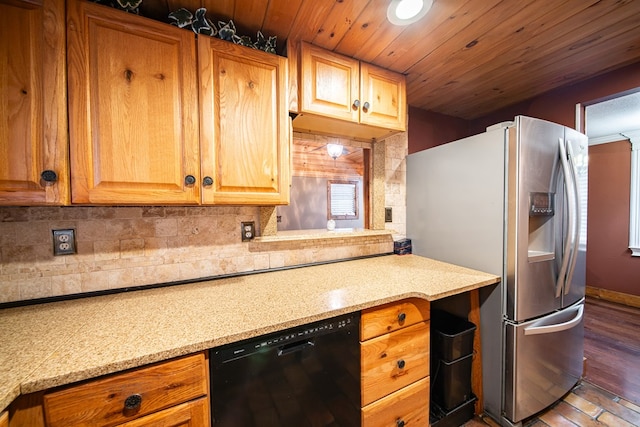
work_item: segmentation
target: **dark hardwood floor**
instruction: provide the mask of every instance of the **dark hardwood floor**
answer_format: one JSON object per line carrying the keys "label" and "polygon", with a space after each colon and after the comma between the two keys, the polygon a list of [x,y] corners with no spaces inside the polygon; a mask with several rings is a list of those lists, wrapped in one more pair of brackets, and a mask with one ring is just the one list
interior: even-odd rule
{"label": "dark hardwood floor", "polygon": [[588,297],[585,312],[585,356],[587,360],[587,367],[584,379],[640,406],[640,309],[609,302]]}
{"label": "dark hardwood floor", "polygon": [[[640,309],[587,297],[585,312],[585,355],[587,362],[584,378],[560,401],[541,413],[522,423],[526,427],[640,427]],[[476,418],[464,424],[464,427],[475,427],[498,426],[493,420],[486,418]]]}

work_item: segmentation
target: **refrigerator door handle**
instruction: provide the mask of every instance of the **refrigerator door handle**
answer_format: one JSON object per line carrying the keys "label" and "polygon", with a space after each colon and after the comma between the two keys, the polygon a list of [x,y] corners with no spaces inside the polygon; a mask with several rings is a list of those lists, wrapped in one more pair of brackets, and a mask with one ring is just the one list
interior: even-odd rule
{"label": "refrigerator door handle", "polygon": [[573,201],[573,208],[569,210],[569,215],[574,217],[573,220],[573,229],[570,229],[571,237],[571,247],[569,266],[567,271],[564,294],[567,295],[570,289],[577,258],[579,236],[580,212],[578,190],[577,173],[572,145],[570,141],[567,141],[567,150],[570,174],[572,183]]}
{"label": "refrigerator door handle", "polygon": [[584,306],[582,303],[577,309],[577,313],[575,317],[569,321],[553,325],[537,326],[532,325],[524,329],[524,335],[532,335],[552,333],[558,332],[570,329],[572,328],[581,322],[583,316]]}
{"label": "refrigerator door handle", "polygon": [[575,226],[573,222],[575,217],[572,211],[575,203],[573,200],[574,194],[570,180],[570,167],[568,163],[566,146],[563,138],[558,138],[559,151],[568,202],[568,208],[569,212],[568,217],[568,230],[565,236],[565,243],[562,256],[562,260],[556,284],[556,298],[560,297],[565,284],[570,258],[569,254],[572,248],[572,240],[570,237],[570,233],[572,233]]}

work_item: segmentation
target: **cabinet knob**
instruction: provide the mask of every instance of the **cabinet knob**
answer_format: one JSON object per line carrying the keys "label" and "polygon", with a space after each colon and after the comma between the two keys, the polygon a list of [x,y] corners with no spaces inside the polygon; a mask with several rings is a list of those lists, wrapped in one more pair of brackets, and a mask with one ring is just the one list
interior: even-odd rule
{"label": "cabinet knob", "polygon": [[205,176],[203,179],[203,185],[205,186],[209,186],[213,185],[213,181],[214,182],[212,178],[208,176]]}
{"label": "cabinet knob", "polygon": [[401,359],[397,361],[397,365],[399,369],[403,369],[405,366],[405,361]]}
{"label": "cabinet knob", "polygon": [[196,178],[192,175],[187,175],[185,178],[185,184],[189,185],[193,185],[196,181]]}
{"label": "cabinet knob", "polygon": [[405,425],[405,421],[401,419],[397,419],[396,422],[396,426],[399,427],[404,427]]}
{"label": "cabinet knob", "polygon": [[51,183],[56,182],[58,178],[56,172],[52,170],[45,170],[41,173],[41,177],[45,182],[49,182]]}
{"label": "cabinet knob", "polygon": [[406,319],[406,314],[403,312],[402,312],[398,314],[398,319],[399,323],[401,323],[405,321]]}
{"label": "cabinet knob", "polygon": [[124,406],[125,410],[130,411],[139,409],[141,405],[142,401],[142,396],[139,394],[132,394],[125,399]]}
{"label": "cabinet knob", "polygon": [[360,102],[357,98],[353,103],[353,107],[357,109],[358,108],[360,107]]}
{"label": "cabinet knob", "polygon": [[370,107],[370,103],[369,102],[365,102],[363,106],[363,110],[369,110]]}

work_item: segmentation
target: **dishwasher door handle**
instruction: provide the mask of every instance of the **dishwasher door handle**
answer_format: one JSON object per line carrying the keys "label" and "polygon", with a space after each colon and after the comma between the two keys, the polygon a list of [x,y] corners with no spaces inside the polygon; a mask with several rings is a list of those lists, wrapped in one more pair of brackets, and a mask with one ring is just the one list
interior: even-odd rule
{"label": "dishwasher door handle", "polygon": [[299,341],[289,344],[283,346],[278,348],[277,353],[278,356],[282,356],[304,350],[304,349],[315,346],[313,340],[305,339],[306,340]]}

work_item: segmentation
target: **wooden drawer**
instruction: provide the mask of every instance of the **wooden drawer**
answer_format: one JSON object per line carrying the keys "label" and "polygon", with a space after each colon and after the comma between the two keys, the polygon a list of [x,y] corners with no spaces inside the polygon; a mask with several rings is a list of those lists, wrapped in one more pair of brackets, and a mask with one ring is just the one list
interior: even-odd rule
{"label": "wooden drawer", "polygon": [[154,413],[120,425],[117,427],[164,427],[169,426],[192,427],[210,427],[209,410],[209,399],[205,397],[203,398],[189,402]]}
{"label": "wooden drawer", "polygon": [[397,390],[429,375],[429,321],[420,323],[361,343],[361,389],[362,407]]}
{"label": "wooden drawer", "polygon": [[[207,396],[207,366],[204,352],[172,360],[90,381],[44,395],[45,419],[48,427],[80,425],[110,426],[123,423],[160,410],[203,396]],[[125,410],[125,399],[137,394],[141,399],[139,407]]]}
{"label": "wooden drawer", "polygon": [[363,310],[361,316],[361,326],[360,339],[362,341],[394,331],[430,319],[430,305],[429,301],[415,298],[405,300],[391,303],[369,309]]}
{"label": "wooden drawer", "polygon": [[397,426],[401,420],[408,426],[429,426],[429,383],[429,377],[420,380],[364,407],[361,414],[361,423],[362,427],[382,427]]}

